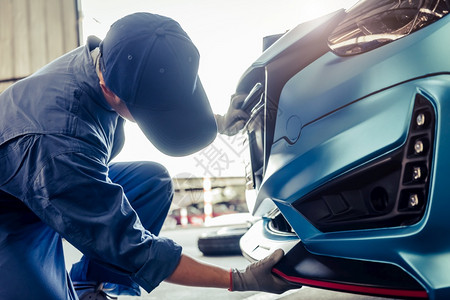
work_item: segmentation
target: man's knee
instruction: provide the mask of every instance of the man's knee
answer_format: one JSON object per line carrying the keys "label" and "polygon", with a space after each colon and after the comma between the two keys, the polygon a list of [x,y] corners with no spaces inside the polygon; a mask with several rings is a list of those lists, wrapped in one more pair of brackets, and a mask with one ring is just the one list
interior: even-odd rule
{"label": "man's knee", "polygon": [[159,181],[163,184],[167,185],[167,187],[171,190],[173,190],[173,184],[172,179],[167,169],[162,165],[158,163],[154,162],[141,162],[141,169],[142,175],[146,178],[152,178],[155,180]]}
{"label": "man's knee", "polygon": [[161,164],[156,162],[146,161],[142,161],[144,162],[139,162],[143,169],[144,169],[150,173],[160,174],[161,177],[166,177],[170,178],[170,176],[168,170]]}
{"label": "man's knee", "polygon": [[129,200],[133,201],[133,198],[140,198],[144,195],[146,195],[153,198],[158,196],[166,198],[171,201],[173,194],[173,185],[171,177],[169,173],[165,167],[159,163],[147,161],[140,161],[136,162],[122,162],[112,163],[110,166],[110,177],[112,181],[122,186]]}
{"label": "man's knee", "polygon": [[166,200],[170,202],[172,201],[174,191],[172,179],[167,169],[162,165],[158,163],[154,162],[139,162],[139,165],[136,170],[139,174],[140,179],[140,183],[151,191],[153,192],[166,194]]}

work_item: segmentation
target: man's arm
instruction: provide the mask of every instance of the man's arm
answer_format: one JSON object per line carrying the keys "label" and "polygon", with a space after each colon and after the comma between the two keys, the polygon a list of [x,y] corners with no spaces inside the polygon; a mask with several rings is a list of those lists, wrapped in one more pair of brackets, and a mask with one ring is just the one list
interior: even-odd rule
{"label": "man's arm", "polygon": [[186,255],[182,255],[179,263],[175,270],[166,280],[168,282],[185,285],[192,286],[223,288],[227,288],[231,291],[262,291],[280,294],[290,289],[300,288],[302,286],[289,283],[278,277],[272,273],[272,269],[275,264],[283,258],[284,254],[283,250],[279,249],[275,252],[263,259],[247,266],[245,270],[240,270],[234,269],[228,270],[198,261]]}
{"label": "man's arm", "polygon": [[198,261],[188,256],[183,254],[177,267],[173,273],[165,281],[172,283],[190,286],[215,287],[216,288],[230,288],[230,271],[223,268]]}

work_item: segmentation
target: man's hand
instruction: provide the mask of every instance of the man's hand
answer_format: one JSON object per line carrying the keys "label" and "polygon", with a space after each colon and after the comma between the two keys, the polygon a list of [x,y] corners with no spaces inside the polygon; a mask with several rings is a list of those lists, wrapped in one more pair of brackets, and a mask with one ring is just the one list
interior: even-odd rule
{"label": "man's hand", "polygon": [[230,291],[261,291],[280,294],[290,289],[300,288],[300,285],[291,284],[275,275],[271,271],[274,265],[284,257],[284,252],[282,249],[278,249],[269,256],[259,261],[249,265],[245,270],[231,269],[231,284]]}
{"label": "man's hand", "polygon": [[230,105],[226,114],[222,116],[223,115],[215,115],[219,133],[231,136],[236,134],[243,128],[247,121],[249,117],[248,113],[241,109],[243,103],[247,95],[248,94],[236,94],[231,97]]}

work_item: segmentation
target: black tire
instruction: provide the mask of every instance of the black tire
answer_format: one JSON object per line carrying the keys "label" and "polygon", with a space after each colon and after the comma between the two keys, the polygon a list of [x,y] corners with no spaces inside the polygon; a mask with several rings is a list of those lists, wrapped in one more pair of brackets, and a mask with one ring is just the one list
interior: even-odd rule
{"label": "black tire", "polygon": [[218,231],[213,232],[209,233],[205,233],[200,236],[198,240],[198,247],[201,252],[206,256],[234,255],[241,255],[242,253],[240,247],[239,242],[242,236],[247,232],[248,228],[225,228]]}

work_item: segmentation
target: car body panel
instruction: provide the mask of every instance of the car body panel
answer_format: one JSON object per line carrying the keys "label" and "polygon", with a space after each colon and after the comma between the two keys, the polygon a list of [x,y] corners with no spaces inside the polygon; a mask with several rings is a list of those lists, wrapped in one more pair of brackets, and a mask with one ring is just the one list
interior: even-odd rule
{"label": "car body panel", "polygon": [[[450,193],[447,187],[450,176],[450,118],[450,60],[448,55],[450,47],[450,16],[436,22],[399,40],[363,54],[346,57],[340,57],[329,51],[300,69],[281,87],[273,136],[264,165],[262,180],[256,187],[258,194],[251,206],[253,215],[265,216],[276,207],[282,214],[298,236],[307,251],[312,254],[393,265],[404,271],[424,287],[430,299],[449,299],[450,292],[450,240],[446,238],[450,233],[448,218]],[[299,201],[324,186],[377,161],[405,147],[413,118],[415,99],[418,94],[429,102],[435,115],[431,157],[432,163],[427,175],[429,180],[428,195],[424,212],[420,219],[410,224],[355,230],[321,231],[294,207]],[[256,229],[244,236],[240,244],[247,256],[259,257],[251,252],[265,243],[270,245],[270,240],[275,241],[264,254],[268,253],[284,238],[271,236],[265,224],[270,221],[263,219]],[[264,80],[272,79],[269,66],[265,66],[267,74]],[[243,76],[242,81],[251,80]]]}
{"label": "car body panel", "polygon": [[[299,184],[294,185],[287,175],[280,172],[280,182],[276,183],[279,189],[271,195],[286,218],[298,234],[309,251],[316,254],[394,263],[403,268],[428,287],[428,291],[432,293],[445,293],[450,294],[450,275],[448,271],[450,267],[450,241],[444,237],[450,234],[448,222],[448,201],[450,194],[447,188],[448,183],[450,162],[447,154],[450,150],[449,141],[440,137],[450,135],[450,122],[438,116],[446,116],[450,114],[450,107],[448,102],[441,101],[435,103],[437,119],[437,125],[435,142],[434,165],[431,175],[433,179],[430,191],[428,206],[424,216],[420,222],[414,225],[395,228],[386,228],[326,233],[322,233],[304,218],[299,217],[291,203],[309,191],[288,191],[283,195],[279,195],[280,191],[284,191],[284,181],[289,186],[301,187],[303,178],[298,179]],[[450,100],[450,75],[442,75],[421,80],[421,90],[426,90],[427,94],[432,95],[438,99]],[[264,184],[275,184],[275,178],[271,178]],[[410,83],[412,90],[418,90],[416,84]],[[307,180],[312,182],[319,177],[314,177]],[[315,161],[316,158],[308,158],[308,161]],[[431,213],[434,218],[429,218]],[[293,196],[284,197],[289,194]]]}
{"label": "car body panel", "polygon": [[[436,60],[429,63],[425,60],[423,64],[414,57],[448,57],[447,52],[450,47],[450,39],[443,39],[446,33],[450,32],[450,18],[444,18],[426,28],[400,40],[360,56],[341,58],[329,52],[292,77],[284,87],[280,99],[274,136],[274,143],[268,163],[264,181],[268,180],[272,173],[276,172],[284,165],[288,164],[292,155],[297,155],[294,149],[287,151],[282,151],[284,157],[280,159],[276,151],[278,141],[286,147],[291,144],[282,138],[289,135],[285,129],[294,111],[300,119],[302,126],[301,131],[305,131],[305,127],[313,123],[320,122],[322,118],[339,109],[349,105],[370,95],[401,83],[432,74],[450,73],[450,61]],[[264,192],[260,192],[258,202],[265,198]],[[429,40],[426,44],[429,48],[420,43],[424,39]],[[309,88],[316,85],[318,88]],[[405,65],[405,60],[410,62]]]}

